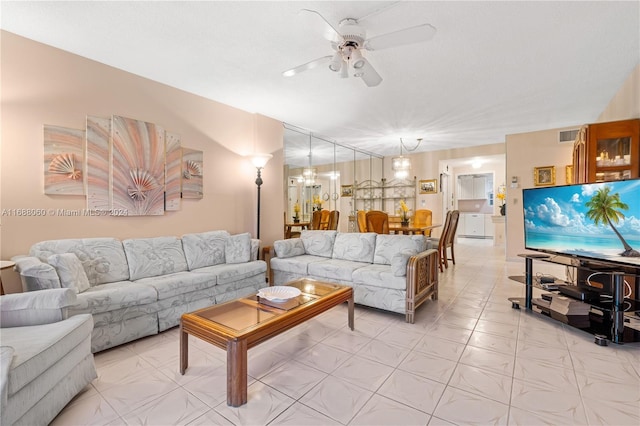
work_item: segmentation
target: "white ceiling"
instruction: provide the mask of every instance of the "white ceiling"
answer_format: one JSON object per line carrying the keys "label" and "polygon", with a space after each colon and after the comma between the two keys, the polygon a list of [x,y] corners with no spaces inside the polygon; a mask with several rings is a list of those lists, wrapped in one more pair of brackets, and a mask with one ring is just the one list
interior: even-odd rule
{"label": "white ceiling", "polygon": [[[640,59],[640,2],[518,2],[379,2],[348,1],[334,2],[261,1],[257,2],[0,2],[2,29],[247,111],[259,113],[304,128],[329,139],[384,155],[393,155],[399,152],[399,138],[425,138],[418,152],[503,142],[508,134],[594,122]],[[335,26],[345,17],[360,18],[388,5],[386,9],[362,20],[369,37],[428,22],[438,29],[434,38],[429,42],[365,53],[384,81],[378,86],[370,88],[357,78],[343,79],[323,66],[291,77],[282,77],[283,71],[333,52],[316,22],[298,11],[303,8],[316,9]]]}

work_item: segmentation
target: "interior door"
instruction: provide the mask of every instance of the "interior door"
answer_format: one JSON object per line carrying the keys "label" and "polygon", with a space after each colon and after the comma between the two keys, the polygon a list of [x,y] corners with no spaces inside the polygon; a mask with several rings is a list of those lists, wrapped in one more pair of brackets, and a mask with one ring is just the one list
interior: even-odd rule
{"label": "interior door", "polygon": [[442,220],[443,222],[448,211],[453,209],[453,194],[450,188],[449,174],[444,172],[440,174],[440,190],[443,195],[442,200],[443,205],[442,208]]}

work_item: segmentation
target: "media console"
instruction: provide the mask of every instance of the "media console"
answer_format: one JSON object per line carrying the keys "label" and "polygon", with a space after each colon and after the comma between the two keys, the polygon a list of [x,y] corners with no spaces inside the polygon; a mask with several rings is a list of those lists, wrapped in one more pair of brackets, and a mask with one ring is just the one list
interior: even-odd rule
{"label": "media console", "polygon": [[[558,293],[558,290],[550,290],[549,284],[560,284],[554,288],[566,284],[562,282],[551,283],[547,280],[547,285],[536,283],[533,272],[533,261],[537,260],[576,268],[578,280],[589,281],[594,276],[604,276],[605,284],[608,288],[598,288],[601,293],[594,291],[590,295],[591,290],[583,285],[577,286],[569,286],[560,293],[588,304],[593,312],[589,312],[589,327],[584,329],[596,335],[595,344],[606,345],[608,339],[615,343],[634,342],[640,341],[640,331],[625,326],[625,313],[640,312],[640,301],[630,298],[625,298],[626,280],[632,280],[630,296],[637,297],[637,288],[640,281],[640,270],[601,262],[584,261],[578,258],[544,254],[520,254],[519,256],[525,258],[525,276],[513,276],[508,278],[525,283],[525,298],[517,297],[509,298],[514,309],[519,309],[522,304],[528,310],[533,310],[533,286],[537,286],[543,290],[552,291]],[[598,310],[602,315],[597,314]]]}

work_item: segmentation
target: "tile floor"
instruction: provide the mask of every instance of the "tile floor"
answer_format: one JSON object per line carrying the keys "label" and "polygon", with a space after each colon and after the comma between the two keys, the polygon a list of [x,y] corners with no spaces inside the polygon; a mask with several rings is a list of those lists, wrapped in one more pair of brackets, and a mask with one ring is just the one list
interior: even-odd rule
{"label": "tile floor", "polygon": [[547,424],[640,425],[640,344],[596,346],[591,335],[536,314],[512,309],[507,297],[524,295],[523,285],[510,281],[506,276],[523,274],[523,262],[505,262],[502,248],[494,248],[489,241],[461,239],[457,245],[457,264],[441,274],[439,301],[429,301],[419,309],[415,325],[404,323],[403,316],[357,307],[354,333],[348,330],[346,305],[340,306],[249,351],[248,404],[235,409],[226,405],[226,353],[190,336],[190,366],[184,377],[178,373],[178,328],[94,355],[99,377],[69,404],[54,421],[54,425],[418,425],[487,424],[536,425]]}

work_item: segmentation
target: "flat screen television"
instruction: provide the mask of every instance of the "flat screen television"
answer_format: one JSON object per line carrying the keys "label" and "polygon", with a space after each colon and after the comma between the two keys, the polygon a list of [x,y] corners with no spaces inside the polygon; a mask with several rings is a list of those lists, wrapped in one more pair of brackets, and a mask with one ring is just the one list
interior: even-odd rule
{"label": "flat screen television", "polygon": [[631,180],[532,188],[523,190],[524,225],[525,248],[546,253],[601,261],[640,268],[640,178]]}

